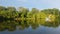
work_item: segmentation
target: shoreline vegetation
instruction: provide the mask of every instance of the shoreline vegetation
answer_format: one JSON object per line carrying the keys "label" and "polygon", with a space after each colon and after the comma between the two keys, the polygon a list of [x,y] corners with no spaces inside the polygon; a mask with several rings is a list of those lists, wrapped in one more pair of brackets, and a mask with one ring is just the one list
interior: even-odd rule
{"label": "shoreline vegetation", "polygon": [[19,9],[17,11],[15,7],[8,7],[0,6],[0,31],[8,30],[9,31],[14,31],[18,28],[20,30],[24,30],[25,28],[29,28],[31,26],[32,29],[35,29],[41,26],[51,27],[55,28],[59,26],[60,24],[60,10],[56,8],[50,9],[45,9],[41,10],[34,8],[32,8],[32,10],[27,9],[29,8],[19,7]]}
{"label": "shoreline vegetation", "polygon": [[17,21],[24,20],[30,20],[28,19],[36,20],[45,19],[47,21],[52,21],[59,20],[60,18],[60,10],[56,8],[50,9],[46,9],[40,10],[36,8],[32,8],[31,12],[28,8],[21,7],[20,6],[18,10],[14,7],[8,7],[0,6],[0,20],[19,20]]}

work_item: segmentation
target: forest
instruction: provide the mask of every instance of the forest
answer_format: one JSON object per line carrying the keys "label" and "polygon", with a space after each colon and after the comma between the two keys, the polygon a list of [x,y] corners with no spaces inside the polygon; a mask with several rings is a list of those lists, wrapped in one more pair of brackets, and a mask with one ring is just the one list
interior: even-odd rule
{"label": "forest", "polygon": [[56,20],[54,19],[59,20],[60,18],[60,10],[56,8],[48,9],[46,9],[40,10],[36,8],[32,8],[30,11],[29,9],[24,7],[20,7],[17,9],[14,7],[8,7],[0,6],[0,20],[19,20],[17,21],[22,20],[34,19],[33,20],[45,19],[49,17],[51,20],[52,21]]}
{"label": "forest", "polygon": [[54,27],[54,28],[59,26],[60,24],[60,10],[56,8],[48,9],[50,8],[46,9],[40,10],[41,9],[33,8],[30,10],[27,8],[23,7],[19,7],[18,9],[14,7],[8,7],[0,6],[0,31],[3,31],[7,29],[10,31],[14,31],[16,29],[16,25],[20,30],[24,30],[25,28],[29,28],[30,25],[32,28],[33,29],[35,29],[41,25],[47,26],[50,27]]}

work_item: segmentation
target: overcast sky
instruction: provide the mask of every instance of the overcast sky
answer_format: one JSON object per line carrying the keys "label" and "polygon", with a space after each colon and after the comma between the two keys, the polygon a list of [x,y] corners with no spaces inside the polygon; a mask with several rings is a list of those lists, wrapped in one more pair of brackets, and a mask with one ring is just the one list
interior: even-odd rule
{"label": "overcast sky", "polygon": [[41,9],[52,8],[58,8],[59,10],[60,6],[60,0],[0,0],[0,6],[13,6],[17,8],[18,7],[25,7],[30,9],[33,8]]}

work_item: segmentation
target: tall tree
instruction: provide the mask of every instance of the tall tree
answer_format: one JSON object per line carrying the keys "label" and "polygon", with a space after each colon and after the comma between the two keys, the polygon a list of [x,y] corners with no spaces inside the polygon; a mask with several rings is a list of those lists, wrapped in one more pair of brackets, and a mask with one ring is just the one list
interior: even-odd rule
{"label": "tall tree", "polygon": [[14,18],[16,13],[16,8],[14,7],[7,7],[7,14],[8,18]]}
{"label": "tall tree", "polygon": [[19,15],[22,17],[27,17],[27,13],[29,12],[29,9],[23,7],[19,7]]}

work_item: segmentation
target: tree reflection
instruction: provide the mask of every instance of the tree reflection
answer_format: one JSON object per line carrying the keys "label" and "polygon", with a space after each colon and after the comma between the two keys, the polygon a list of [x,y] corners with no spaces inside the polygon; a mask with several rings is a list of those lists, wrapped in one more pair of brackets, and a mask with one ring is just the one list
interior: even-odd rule
{"label": "tree reflection", "polygon": [[12,22],[11,20],[0,22],[0,31],[8,30],[9,31],[14,31],[18,28],[20,30],[28,29],[31,25],[32,29],[38,29],[36,28],[40,27],[40,25],[47,27],[51,27],[55,28],[59,26],[60,24],[59,20],[56,19],[54,22],[45,21],[45,19],[24,19],[23,21],[23,19],[19,21],[18,20],[16,21],[13,20]]}
{"label": "tree reflection", "polygon": [[7,22],[3,21],[4,22],[0,23],[0,31],[6,30],[13,31],[17,28],[16,27],[15,22],[11,21],[5,21]]}

